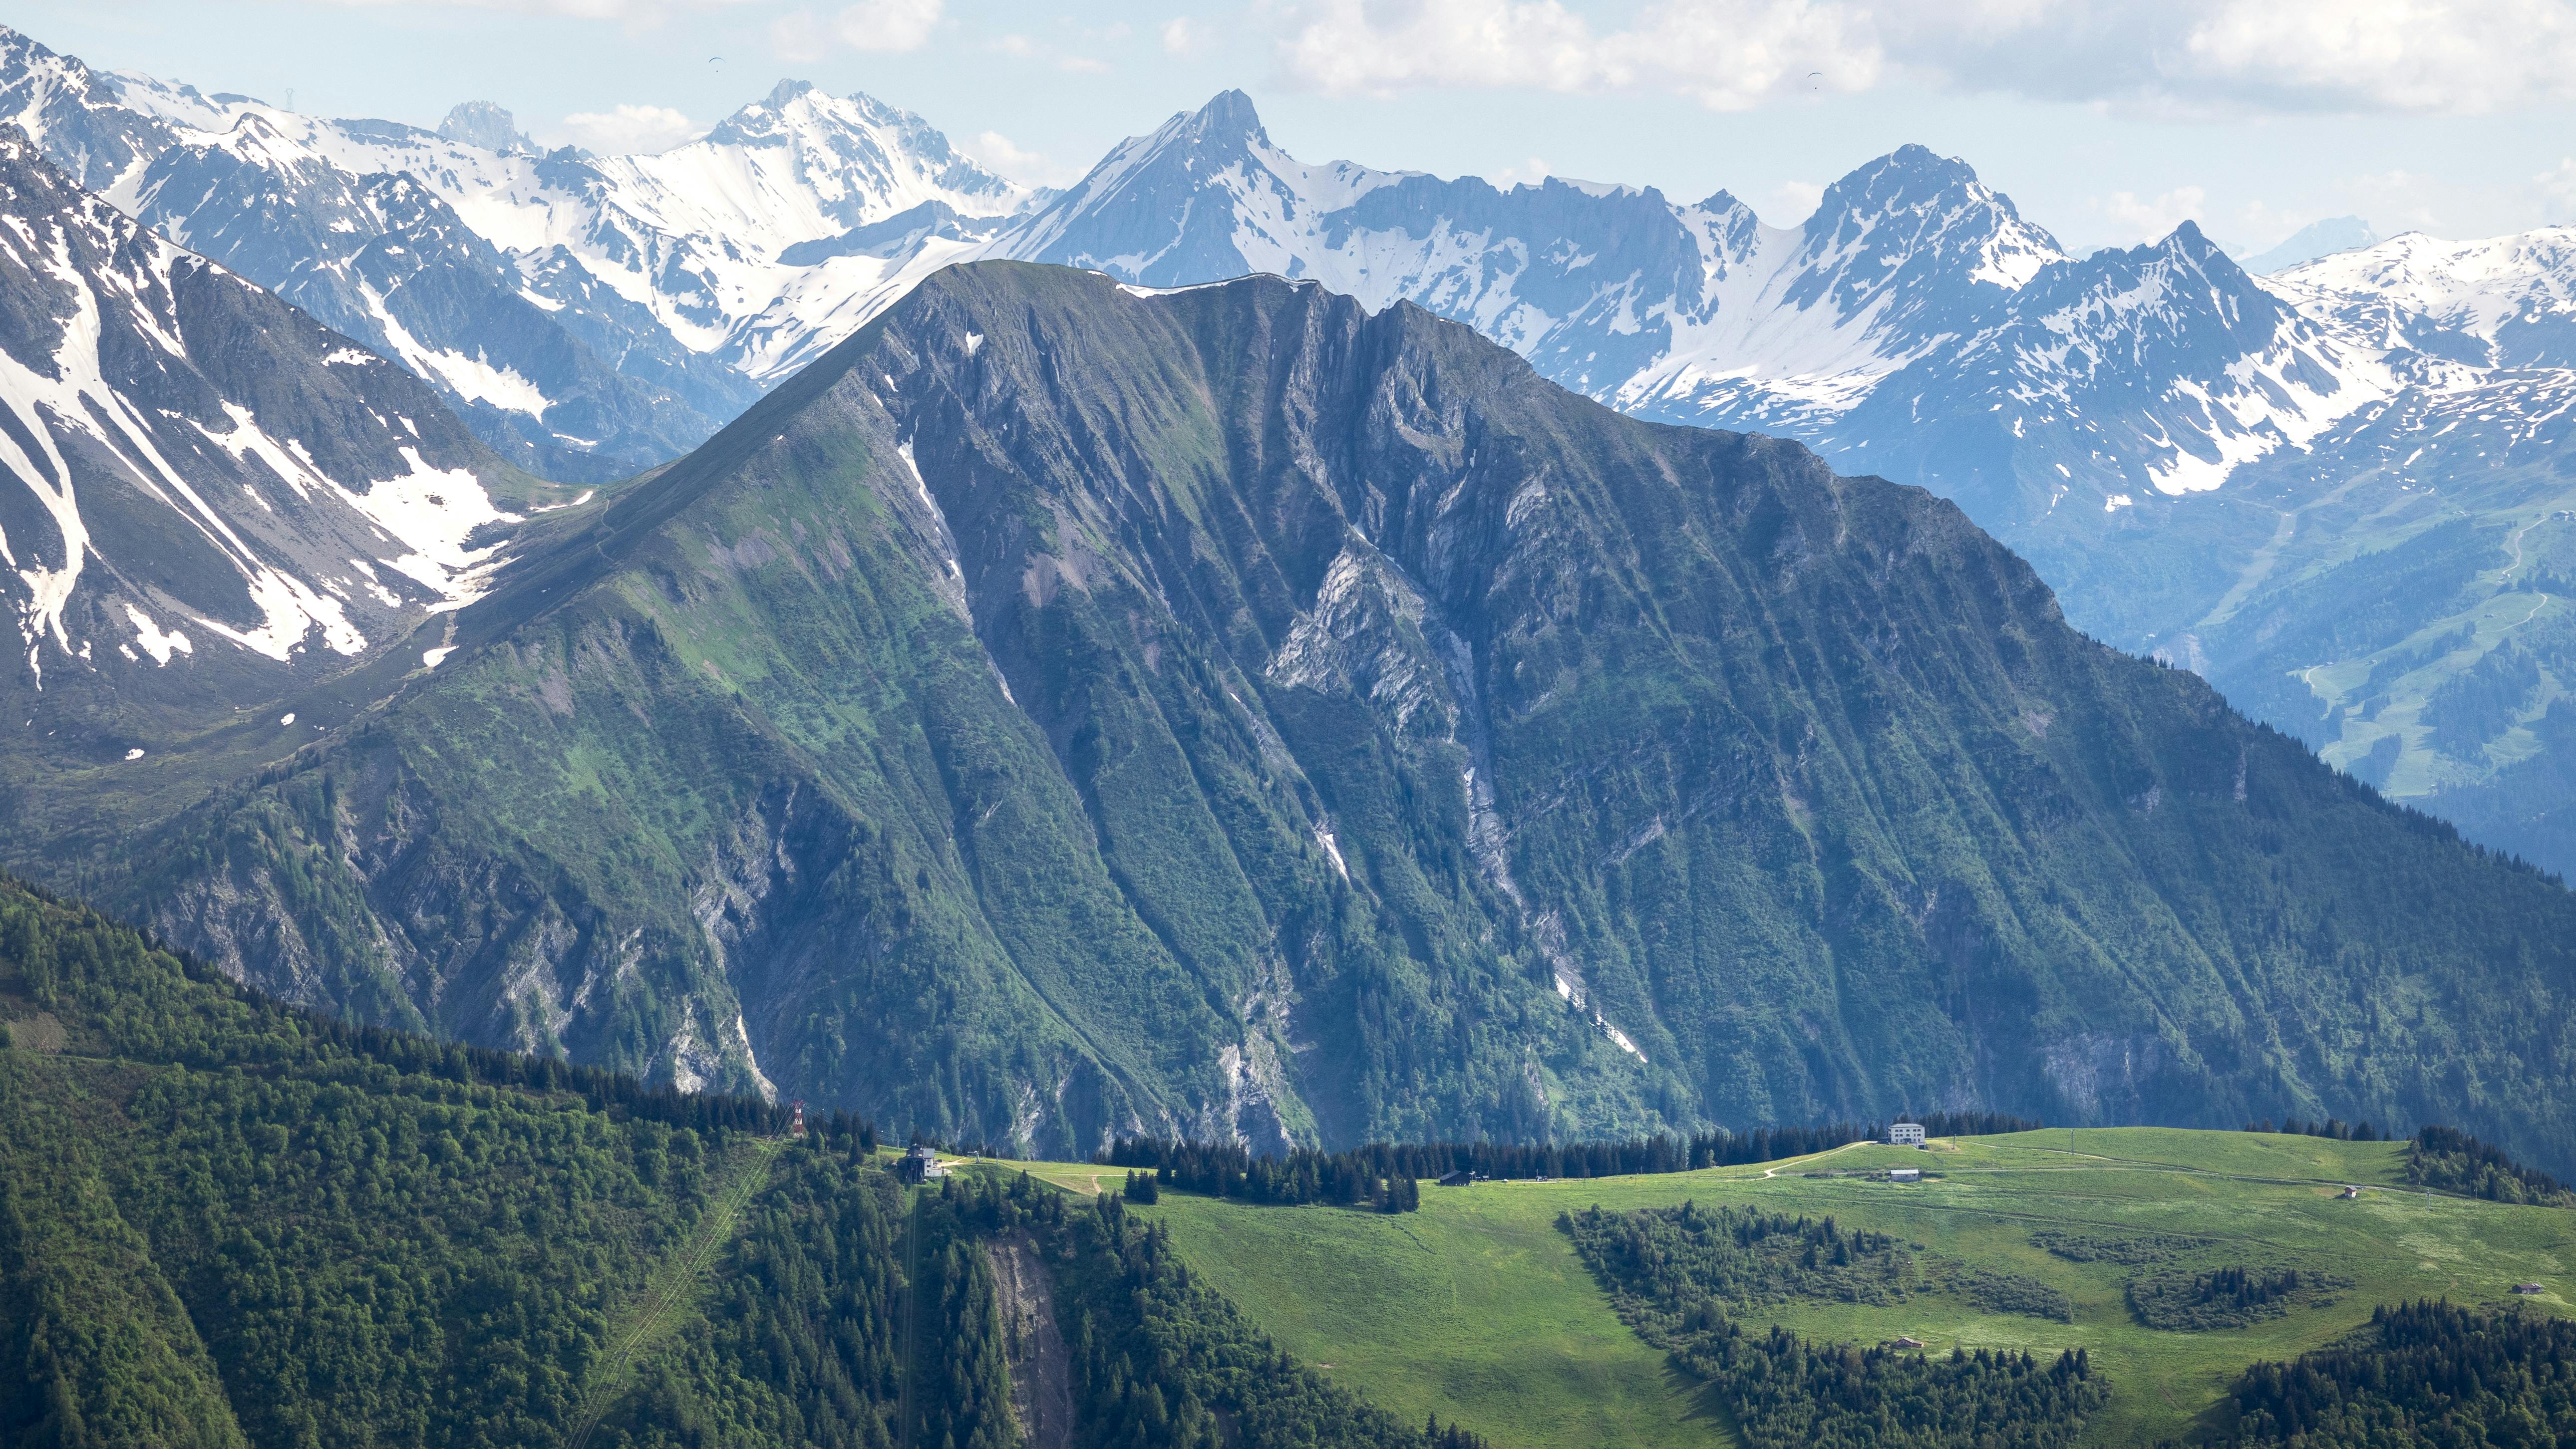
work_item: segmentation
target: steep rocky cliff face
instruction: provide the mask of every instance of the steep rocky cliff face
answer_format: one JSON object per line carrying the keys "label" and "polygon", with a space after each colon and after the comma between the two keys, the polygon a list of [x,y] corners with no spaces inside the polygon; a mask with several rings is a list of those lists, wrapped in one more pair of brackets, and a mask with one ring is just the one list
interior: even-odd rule
{"label": "steep rocky cliff face", "polygon": [[457,620],[456,654],[375,714],[163,831],[130,898],[170,937],[293,994],[471,1037],[863,1107],[895,1123],[1067,1152],[1129,1127],[1290,1140],[1629,1131],[1979,1104],[2080,1121],[2233,1122],[2286,1112],[2462,1121],[2550,1161],[2572,1157],[2560,1056],[2576,905],[2319,765],[2298,743],[2237,717],[2199,680],[2084,640],[2024,564],[1924,491],[1836,475],[1795,444],[1632,421],[1563,391],[1464,327],[1270,278],[1158,294],[1081,272],[997,262],[945,272],[696,452],[513,566]]}

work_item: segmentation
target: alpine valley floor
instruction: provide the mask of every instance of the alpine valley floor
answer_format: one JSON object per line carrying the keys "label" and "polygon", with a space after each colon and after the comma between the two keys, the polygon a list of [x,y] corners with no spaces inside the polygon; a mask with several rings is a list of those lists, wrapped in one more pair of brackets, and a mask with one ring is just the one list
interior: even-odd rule
{"label": "alpine valley floor", "polygon": [[[1778,1322],[1813,1338],[1875,1343],[1907,1334],[1943,1355],[1954,1346],[2027,1349],[2046,1357],[2080,1345],[2113,1386],[2109,1406],[2087,1427],[2086,1444],[2151,1444],[2222,1426],[2225,1393],[2250,1362],[2288,1359],[2366,1326],[2374,1306],[2430,1297],[2470,1304],[2508,1299],[2515,1282],[2540,1281],[2537,1309],[2566,1316],[2576,1264],[2576,1212],[2432,1195],[2403,1185],[2404,1143],[2359,1143],[2292,1135],[2124,1128],[2056,1129],[1936,1143],[1932,1152],[1862,1144],[1794,1161],[1657,1176],[1424,1187],[1422,1211],[1389,1217],[1345,1208],[1266,1206],[1173,1193],[1133,1210],[1169,1224],[1182,1257],[1285,1348],[1405,1419],[1456,1421],[1505,1447],[1714,1445],[1732,1438],[1721,1409],[1623,1324],[1555,1221],[1560,1213],[1702,1205],[1835,1217],[1842,1227],[1893,1233],[1938,1258],[2043,1281],[2073,1300],[2073,1322],[1984,1311],[1960,1296],[1924,1293],[1892,1307],[1798,1302],[1748,1315],[1753,1328]],[[2143,1327],[2126,1302],[2129,1265],[2066,1260],[2033,1241],[2052,1232],[2076,1238],[2204,1240],[2205,1255],[2349,1279],[2330,1301],[2237,1329],[2184,1333]],[[1124,1170],[1053,1164],[1033,1170],[1076,1191],[1116,1190]],[[1894,1166],[1938,1175],[1905,1185],[1872,1177]]]}

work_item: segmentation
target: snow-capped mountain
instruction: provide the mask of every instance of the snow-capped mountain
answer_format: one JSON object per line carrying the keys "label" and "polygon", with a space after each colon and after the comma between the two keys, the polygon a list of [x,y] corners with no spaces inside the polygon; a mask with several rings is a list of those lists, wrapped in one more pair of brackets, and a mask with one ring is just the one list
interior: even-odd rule
{"label": "snow-capped mountain", "polygon": [[2238,259],[2246,271],[2258,275],[2268,275],[2330,255],[2375,245],[2381,238],[2365,220],[2357,216],[2345,216],[2312,222],[2285,240],[2264,252],[2242,256]]}
{"label": "snow-capped mountain", "polygon": [[2269,278],[2267,283],[2303,309],[2361,342],[2394,353],[2410,352],[2485,368],[2576,368],[2576,227],[2559,226],[2481,241],[2448,242],[2411,232],[2366,248],[2323,257]]}
{"label": "snow-capped mountain", "polygon": [[[2090,551],[2096,539],[2072,514],[2098,519],[2144,499],[2208,492],[2246,461],[2305,444],[2339,419],[2389,394],[2392,382],[2375,353],[2346,344],[2265,290],[2187,223],[2159,244],[2048,263],[2019,287],[1992,297],[1968,325],[1881,381],[1819,441],[1859,466],[1937,487],[1993,529],[2040,553]],[[2089,571],[2081,558],[2052,558],[2057,578],[2079,580]]]}
{"label": "snow-capped mountain", "polygon": [[[488,154],[423,133],[355,138],[344,128],[244,104],[222,130],[185,130],[139,172],[120,179],[108,196],[164,235],[249,277],[431,382],[479,434],[529,470],[569,480],[600,481],[649,467],[700,441],[754,395],[735,373],[687,353],[649,324],[616,337],[594,324],[587,339],[543,292],[417,176],[457,173]],[[446,168],[373,166],[373,151],[445,151]],[[646,357],[672,356],[677,366],[622,371],[608,360],[640,344]]]}
{"label": "snow-capped mountain", "polygon": [[2240,463],[2308,438],[2389,389],[2373,350],[2347,344],[2269,293],[2187,225],[2158,246],[2073,259],[1963,163],[1909,145],[1840,179],[1800,227],[1772,228],[1728,193],[1677,205],[1653,190],[1551,181],[1499,191],[1482,181],[1301,163],[1272,144],[1247,98],[1232,91],[1117,149],[1077,186],[987,246],[992,254],[1096,268],[1143,286],[1180,286],[1258,270],[1317,280],[1378,307],[1403,298],[1506,342],[1554,380],[1643,417],[1795,436],[1856,466],[1912,478],[1963,499],[1984,524],[2017,539],[2074,495],[2097,516],[2147,495],[2205,491]]}
{"label": "snow-capped mountain", "polygon": [[561,479],[603,479],[633,472],[682,453],[937,264],[990,234],[1030,193],[964,158],[920,118],[860,95],[840,99],[791,81],[690,144],[656,155],[598,159],[568,148],[540,155],[501,108],[468,102],[435,132],[379,120],[316,120],[247,98],[135,75],[106,75],[0,27],[0,93],[55,162],[170,238],[219,260],[417,371],[486,439],[519,464]]}
{"label": "snow-capped mountain", "polygon": [[[1846,471],[1879,473],[1941,492],[2033,560],[2089,632],[2208,670],[2235,695],[2344,763],[2397,739],[2398,763],[2372,777],[2414,796],[2476,778],[2531,749],[2519,716],[2477,737],[2402,721],[2336,681],[2384,677],[2402,651],[2473,634],[2418,672],[2422,699],[2500,647],[2482,609],[2549,622],[2496,592],[2576,574],[2576,537],[2556,563],[2549,517],[2576,460],[2564,400],[2576,394],[2576,249],[2566,228],[2471,244],[2404,236],[2255,277],[2187,224],[2155,245],[2074,257],[1961,162],[1908,146],[1844,176],[1797,226],[1773,227],[1728,193],[1680,203],[1645,188],[1556,180],[1514,187],[1289,156],[1238,91],[1121,144],[1064,194],[1030,193],[974,165],[917,116],[788,82],[695,141],[651,157],[537,152],[503,111],[469,104],[435,132],[373,120],[314,121],[253,100],[135,76],[105,76],[0,30],[0,95],[63,166],[161,230],[273,286],[426,378],[487,439],[557,477],[609,476],[675,455],[952,262],[999,256],[1096,268],[1138,287],[1180,287],[1262,271],[1318,281],[1376,308],[1407,300],[1507,343],[1550,379],[1655,420],[1777,433],[1811,444]],[[2474,582],[2391,586],[2371,616],[2414,620],[2400,635],[2294,629],[2311,595],[2346,599],[2444,517],[2479,529]],[[2576,865],[2576,825],[2557,858]]]}
{"label": "snow-capped mountain", "polygon": [[101,680],[122,705],[188,704],[200,721],[209,702],[263,698],[388,646],[475,595],[513,525],[550,490],[512,471],[444,410],[420,381],[241,278],[161,238],[70,180],[16,126],[0,126],[0,469],[0,582],[14,629],[16,656],[0,683],[34,718],[38,698]]}
{"label": "snow-capped mountain", "polygon": [[128,105],[118,81],[94,71],[75,57],[58,55],[13,29],[0,24],[0,111],[42,143],[47,154],[80,186],[102,192],[158,154],[172,139],[171,127],[151,111]]}
{"label": "snow-capped mountain", "polygon": [[781,379],[866,319],[849,315],[845,304],[903,273],[905,290],[1021,206],[1031,193],[965,158],[921,118],[861,95],[838,98],[793,80],[731,116],[702,138],[663,153],[550,165],[534,192],[511,191],[458,203],[484,232],[519,256],[556,247],[612,288],[643,305],[687,347],[765,385]]}
{"label": "snow-capped mountain", "polygon": [[[1855,170],[1796,228],[1772,228],[1728,194],[1678,205],[1649,190],[1559,182],[1512,188],[1293,159],[1269,141],[1248,101],[1233,93],[1121,146],[1066,194],[987,244],[989,253],[1094,267],[1138,285],[1174,288],[1255,270],[1314,278],[1378,306],[1403,298],[1504,340],[1557,382],[1649,418],[1797,437],[1848,470],[1929,486],[2033,559],[2082,628],[2210,672],[2234,697],[2390,790],[2446,810],[2502,770],[2531,778],[2477,818],[2536,857],[2576,868],[2576,716],[2562,751],[2533,735],[2555,690],[2576,688],[2576,620],[2550,645],[2576,570],[2570,236],[2564,228],[2471,245],[2403,237],[2257,279],[2188,223],[2155,245],[2071,257],[1962,163],[1911,146]],[[2552,648],[2537,685],[2492,719],[2462,712],[2498,689],[2468,676]]]}

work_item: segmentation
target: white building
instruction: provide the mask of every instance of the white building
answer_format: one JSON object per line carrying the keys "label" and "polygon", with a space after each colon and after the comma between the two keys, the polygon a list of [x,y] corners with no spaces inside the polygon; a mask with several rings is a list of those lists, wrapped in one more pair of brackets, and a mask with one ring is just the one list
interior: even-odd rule
{"label": "white building", "polygon": [[1926,1130],[1921,1124],[1910,1122],[1898,1122],[1889,1127],[1887,1140],[1890,1145],[1911,1146],[1921,1147],[1926,1141]]}

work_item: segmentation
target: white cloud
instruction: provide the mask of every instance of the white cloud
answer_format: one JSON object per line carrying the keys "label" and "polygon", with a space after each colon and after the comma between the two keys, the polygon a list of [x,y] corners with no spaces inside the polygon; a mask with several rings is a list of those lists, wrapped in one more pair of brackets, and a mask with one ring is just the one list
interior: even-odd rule
{"label": "white cloud", "polygon": [[1532,156],[1522,165],[1505,167],[1489,176],[1489,181],[1499,189],[1507,190],[1522,184],[1539,185],[1551,174],[1551,166],[1542,158]]}
{"label": "white cloud", "polygon": [[704,130],[677,109],[651,105],[620,105],[607,113],[577,113],[564,117],[560,128],[582,147],[607,155],[657,153],[696,138]]}
{"label": "white cloud", "polygon": [[1057,64],[1059,69],[1069,73],[1086,74],[1105,74],[1111,69],[1106,63],[1091,57],[1077,56],[1067,56],[1058,60]]}
{"label": "white cloud", "polygon": [[2557,167],[2534,178],[2548,205],[2550,217],[2562,223],[2576,222],[2576,156],[2562,158]]}
{"label": "white cloud", "polygon": [[1204,29],[1188,17],[1175,17],[1164,24],[1160,30],[1161,46],[1166,53],[1177,55],[1189,55],[1201,48],[1207,39]]}
{"label": "white cloud", "polygon": [[1806,88],[1810,72],[1821,72],[1820,83],[1841,90],[1863,89],[1878,78],[1880,63],[1875,44],[1854,30],[1848,6],[1828,0],[1713,0],[1655,5],[1630,29],[1601,33],[1555,0],[1419,0],[1396,15],[1358,0],[1326,0],[1303,11],[1282,43],[1281,62],[1290,80],[1332,93],[1381,93],[1420,87],[1487,87],[1579,92],[1652,88],[1685,94],[1716,110],[1743,110],[1775,94]]}
{"label": "white cloud", "polygon": [[2520,101],[2571,94],[2569,68],[2576,65],[2576,12],[2561,0],[2482,0],[2465,5],[2419,0],[2236,0],[2202,7],[2183,34],[2184,68],[2207,85],[2285,109],[2350,109],[2422,112],[2487,111]]}
{"label": "white cloud", "polygon": [[1756,208],[1756,213],[1770,224],[1784,227],[1798,225],[1814,214],[1825,189],[1822,183],[1792,180],[1781,184],[1773,189]]}
{"label": "white cloud", "polygon": [[2116,244],[2129,245],[2161,241],[2185,220],[2197,221],[2205,214],[2206,191],[2200,186],[2183,186],[2144,200],[2128,191],[2115,191],[2092,207],[2107,218],[2116,234]]}
{"label": "white cloud", "polygon": [[1032,185],[1062,185],[1079,178],[1083,168],[1063,165],[1054,161],[1045,154],[1022,148],[1001,132],[988,130],[970,138],[962,138],[955,142],[957,149],[972,160],[1011,179]]}
{"label": "white cloud", "polygon": [[769,30],[774,48],[787,60],[817,60],[837,48],[873,53],[904,53],[919,50],[928,43],[943,14],[943,0],[859,0],[826,21],[801,8],[775,19]]}
{"label": "white cloud", "polygon": [[424,8],[502,10],[518,14],[532,13],[619,22],[634,26],[655,26],[679,11],[705,11],[758,0],[324,0],[330,4],[353,9]]}
{"label": "white cloud", "polygon": [[1024,179],[1047,166],[1047,159],[1043,154],[1021,148],[1003,133],[989,130],[970,138],[961,138],[955,144],[960,152],[987,168],[1015,179]]}
{"label": "white cloud", "polygon": [[1606,29],[1554,0],[1295,0],[1281,9],[1280,67],[1290,82],[1333,93],[1378,93],[1439,87],[1678,93],[1726,111],[1800,92],[1857,92],[1894,79],[1935,88],[2185,113],[2328,112],[2480,113],[2576,96],[2576,7],[2565,0],[1956,0],[1658,0]]}
{"label": "white cloud", "polygon": [[1026,35],[1015,33],[1007,33],[994,43],[994,48],[1015,57],[1026,58],[1036,55],[1038,47]]}

